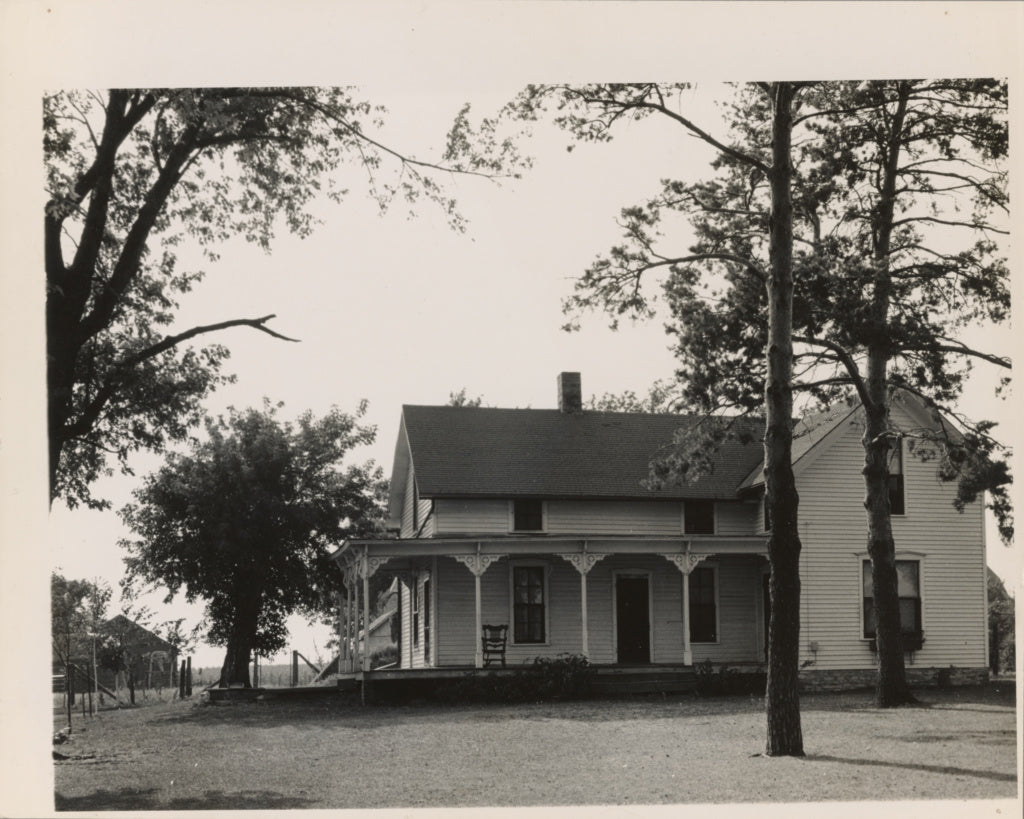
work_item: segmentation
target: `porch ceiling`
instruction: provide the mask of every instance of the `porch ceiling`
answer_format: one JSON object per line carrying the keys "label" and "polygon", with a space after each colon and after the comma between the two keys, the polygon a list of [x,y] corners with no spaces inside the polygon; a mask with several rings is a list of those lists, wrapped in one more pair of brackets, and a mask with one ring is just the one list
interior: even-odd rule
{"label": "porch ceiling", "polygon": [[467,555],[528,555],[575,552],[605,555],[626,554],[684,554],[688,552],[711,554],[748,554],[767,555],[767,536],[692,535],[672,537],[597,535],[577,536],[492,536],[444,538],[361,540],[347,541],[332,557],[339,562],[365,549],[367,555],[384,558],[402,558]]}

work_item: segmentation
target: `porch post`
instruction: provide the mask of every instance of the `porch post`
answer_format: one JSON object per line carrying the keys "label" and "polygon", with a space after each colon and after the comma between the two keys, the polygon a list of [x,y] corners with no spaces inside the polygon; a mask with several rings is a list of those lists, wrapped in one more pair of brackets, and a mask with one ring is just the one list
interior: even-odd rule
{"label": "porch post", "polygon": [[467,567],[474,576],[475,604],[475,642],[474,665],[477,669],[483,667],[482,633],[482,609],[481,576],[491,564],[508,555],[481,554],[481,545],[477,543],[477,554],[461,555],[453,555],[452,557]]}
{"label": "porch post", "polygon": [[342,674],[342,666],[341,662],[345,655],[345,609],[341,592],[338,595],[338,674]]}
{"label": "porch post", "polygon": [[475,602],[475,635],[476,633],[475,645],[474,666],[480,669],[483,665],[482,640],[482,610],[481,587],[481,573],[474,572]]}
{"label": "porch post", "polygon": [[689,571],[682,572],[682,612],[683,634],[683,657],[684,665],[692,666],[693,662],[690,630]]}
{"label": "porch post", "polygon": [[353,587],[354,593],[353,606],[352,643],[353,647],[352,668],[353,672],[360,668],[359,659],[361,655],[361,651],[359,641],[359,618],[358,620],[360,597],[360,585],[357,581],[358,577],[357,573],[353,581]]}
{"label": "porch post", "polygon": [[354,662],[355,646],[353,642],[353,627],[355,600],[355,596],[356,592],[355,588],[354,577],[350,574],[348,581],[348,594],[346,602],[346,665],[347,671],[351,672],[355,671]]}
{"label": "porch post", "polygon": [[[363,602],[363,639],[361,655],[361,667],[364,672],[369,671],[368,631],[369,619],[369,585],[370,573],[368,565],[364,565],[362,584]],[[366,683],[364,679],[364,689]]]}
{"label": "porch post", "polygon": [[583,544],[583,552],[558,554],[558,556],[570,563],[577,569],[581,578],[581,649],[583,656],[589,659],[589,635],[587,597],[587,575],[596,562],[606,555],[586,552],[586,543]]}
{"label": "porch post", "polygon": [[693,569],[702,561],[711,555],[707,554],[690,553],[688,545],[684,553],[663,554],[662,556],[671,561],[682,572],[682,612],[683,644],[683,661],[685,665],[693,665],[690,631],[690,601],[689,576]]}

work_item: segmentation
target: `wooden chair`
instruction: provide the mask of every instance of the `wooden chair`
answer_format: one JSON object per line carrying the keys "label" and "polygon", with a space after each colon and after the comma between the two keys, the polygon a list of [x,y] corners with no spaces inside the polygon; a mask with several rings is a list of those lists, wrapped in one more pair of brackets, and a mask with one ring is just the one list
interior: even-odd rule
{"label": "wooden chair", "polygon": [[494,660],[500,660],[502,668],[506,666],[505,655],[508,625],[482,625],[482,634],[483,663],[486,667]]}

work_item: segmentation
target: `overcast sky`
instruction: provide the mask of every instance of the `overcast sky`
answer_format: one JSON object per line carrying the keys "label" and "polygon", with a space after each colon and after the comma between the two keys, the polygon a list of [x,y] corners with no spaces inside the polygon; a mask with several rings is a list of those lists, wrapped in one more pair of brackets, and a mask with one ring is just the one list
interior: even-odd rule
{"label": "overcast sky", "polygon": [[[293,345],[242,328],[218,336],[233,352],[227,367],[239,380],[207,402],[210,411],[255,405],[265,396],[285,402],[287,415],[370,402],[369,420],[379,426],[378,444],[362,453],[390,469],[401,403],[443,403],[460,388],[494,406],[553,407],[557,372],[580,370],[584,395],[643,390],[674,367],[660,321],[610,332],[602,315],[588,316],[579,334],[562,333],[561,301],[589,262],[616,241],[618,209],[642,201],[665,175],[691,179],[704,173],[710,156],[703,144],[656,120],[630,127],[610,145],[580,146],[568,154],[566,135],[540,125],[528,149],[537,162],[524,179],[499,186],[468,178],[450,180],[469,225],[466,234],[453,233],[430,204],[420,204],[412,220],[401,206],[382,217],[364,194],[358,166],[351,169],[353,195],[341,205],[321,206],[322,226],[305,242],[282,234],[268,255],[241,242],[229,244],[182,308],[178,329],[233,318],[277,314],[273,327],[302,341]],[[797,18],[792,5],[661,7],[671,26],[652,18],[625,17],[621,4],[505,5],[459,14],[461,38],[450,33],[455,5],[389,4],[390,13],[366,14],[365,30],[337,12],[348,4],[320,5],[323,24],[302,25],[292,17],[289,37],[275,35],[257,15],[229,16],[227,3],[215,10],[203,5],[203,26],[172,36],[165,20],[108,50],[100,68],[90,62],[99,47],[83,52],[75,70],[55,70],[30,61],[32,89],[51,87],[205,83],[335,83],[353,80],[369,100],[390,109],[385,137],[397,147],[424,159],[436,158],[454,114],[469,100],[478,115],[491,113],[528,80],[669,78],[699,80],[690,103],[710,117],[718,78],[813,77],[901,76],[908,73],[895,56],[944,40],[960,48],[921,50],[914,74],[991,74],[1009,71],[1011,53],[990,27],[984,37],[960,20],[960,31],[937,16],[949,12],[938,5],[927,21],[939,24],[940,39],[930,39],[916,26],[870,28],[866,6],[834,4],[831,28],[811,5]],[[49,516],[47,561],[72,577],[99,577],[115,586],[122,572],[117,540],[125,534],[115,514],[57,508]],[[58,6],[65,15],[32,24],[75,45],[91,38],[90,21]],[[990,535],[991,564],[1005,577],[1019,576],[1019,562]],[[128,500],[134,480],[118,477],[101,484],[116,508]],[[311,657],[311,634],[293,630],[292,644]],[[221,649],[197,652],[197,664],[220,664]],[[871,45],[870,60],[855,51],[855,32]],[[197,610],[159,607],[157,621]],[[140,475],[159,465],[159,459],[139,457]],[[885,19],[897,26],[908,23],[905,8]],[[767,29],[748,24],[768,9]],[[839,41],[810,32],[843,31]],[[717,49],[710,32],[730,34]],[[786,28],[785,15],[806,25]],[[43,600],[33,610],[46,621]],[[627,21],[629,37],[614,36]],[[753,65],[729,56],[744,53]]]}

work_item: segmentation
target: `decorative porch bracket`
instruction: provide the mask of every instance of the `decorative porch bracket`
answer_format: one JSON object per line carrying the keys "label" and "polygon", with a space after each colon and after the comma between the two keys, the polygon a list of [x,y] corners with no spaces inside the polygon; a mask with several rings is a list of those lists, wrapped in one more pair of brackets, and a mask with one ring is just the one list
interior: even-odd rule
{"label": "decorative porch bracket", "polygon": [[572,564],[580,574],[581,581],[581,649],[583,656],[589,659],[589,634],[587,600],[588,595],[587,588],[587,575],[597,562],[606,555],[587,552],[584,545],[584,551],[571,553],[557,553],[557,556]]}
{"label": "decorative porch bracket", "polygon": [[704,560],[712,555],[705,553],[692,553],[688,551],[681,553],[670,553],[661,555],[675,565],[682,572],[682,609],[683,631],[683,657],[685,665],[692,665],[693,661],[690,634],[689,576],[692,571]]}
{"label": "decorative porch bracket", "polygon": [[475,641],[475,652],[474,663],[477,668],[483,668],[482,633],[482,611],[481,588],[481,576],[493,563],[507,556],[503,555],[483,554],[479,551],[481,546],[477,543],[477,553],[467,555],[452,555],[456,560],[466,566],[474,576],[475,596],[475,618],[476,624]]}
{"label": "decorative porch bracket", "polygon": [[454,559],[463,564],[471,571],[474,576],[478,578],[494,563],[508,555],[474,554],[467,555],[451,555]]}
{"label": "decorative porch bracket", "polygon": [[556,555],[572,564],[581,575],[585,576],[596,564],[601,559],[607,555],[587,552],[576,552],[572,553],[557,553]]}

